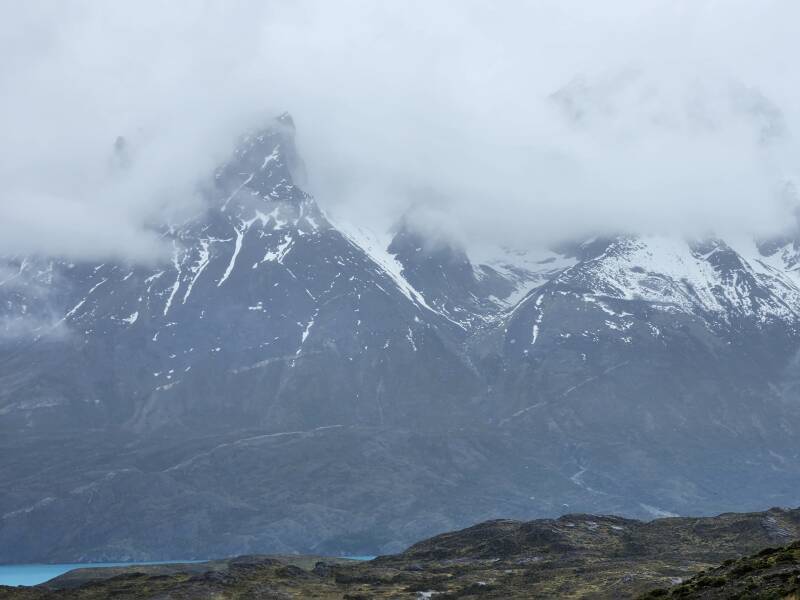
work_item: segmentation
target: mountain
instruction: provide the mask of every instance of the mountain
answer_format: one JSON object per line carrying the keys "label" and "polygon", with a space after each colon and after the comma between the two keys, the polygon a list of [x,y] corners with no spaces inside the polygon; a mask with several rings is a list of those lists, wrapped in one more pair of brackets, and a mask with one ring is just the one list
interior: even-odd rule
{"label": "mountain", "polygon": [[425,536],[496,517],[526,519],[579,511],[646,517],[799,504],[797,352],[800,347],[800,244],[792,237],[758,241],[619,235],[570,243],[555,249],[471,249],[421,226],[410,212],[388,239],[330,219],[298,184],[304,174],[291,118],[285,114],[265,129],[246,136],[204,189],[204,204],[191,219],[156,227],[170,255],[157,264],[91,263],[44,256],[4,257],[0,263],[0,521],[0,562],[198,558],[268,552],[363,554],[394,552]]}
{"label": "mountain", "polygon": [[[15,261],[11,306],[3,320],[12,323],[35,303],[40,288],[56,289],[59,319],[52,326],[35,329],[33,341],[19,337],[4,352],[3,408],[6,428],[60,426],[70,421],[102,427],[114,422],[138,432],[169,426],[196,429],[266,424],[275,428],[300,429],[347,424],[424,424],[431,413],[451,417],[474,375],[457,353],[462,331],[426,306],[402,280],[395,278],[328,222],[313,200],[292,183],[292,165],[297,162],[290,123],[245,138],[231,161],[216,172],[216,187],[206,210],[186,222],[164,226],[162,234],[173,250],[168,264],[146,267],[108,263],[92,265],[42,259]],[[413,365],[416,377],[403,382],[402,391],[390,380]],[[66,327],[69,333],[52,340],[53,327]]]}
{"label": "mountain", "polygon": [[[0,588],[0,598],[18,599],[61,598],[232,598],[251,597],[274,598],[308,597],[327,598],[598,598],[632,598],[646,592],[648,597],[730,598],[733,590],[745,597],[783,598],[797,589],[798,544],[777,550],[772,545],[783,546],[800,535],[800,510],[772,509],[761,513],[738,514],[732,513],[706,518],[666,518],[645,522],[605,515],[569,514],[557,519],[528,521],[494,520],[420,541],[401,553],[363,561],[307,556],[247,556],[203,563],[77,569],[34,588]],[[739,558],[757,552],[757,557]]]}

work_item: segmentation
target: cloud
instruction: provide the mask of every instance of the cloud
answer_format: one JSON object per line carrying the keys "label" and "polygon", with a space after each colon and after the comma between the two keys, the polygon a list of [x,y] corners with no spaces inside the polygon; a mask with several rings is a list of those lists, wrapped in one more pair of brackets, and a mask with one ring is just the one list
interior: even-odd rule
{"label": "cloud", "polygon": [[0,313],[0,342],[11,342],[18,341],[29,343],[31,338],[53,340],[65,339],[70,333],[63,316],[56,307],[57,303],[53,301],[60,283],[52,281],[58,276],[47,268],[33,272],[27,270],[25,262],[16,262],[12,264],[0,264],[0,290],[3,294],[4,300]]}
{"label": "cloud", "polygon": [[[236,136],[251,123],[255,113],[264,110],[246,87],[244,70],[253,66],[249,59],[259,30],[242,11],[229,10],[224,3],[189,4],[148,2],[108,3],[68,2],[30,2],[5,6],[0,17],[0,51],[5,58],[0,70],[0,128],[3,132],[0,149],[0,251],[15,253],[57,253],[82,258],[117,257],[139,260],[157,259],[162,249],[151,227],[196,204],[198,186],[228,154]],[[125,136],[134,158],[128,169],[114,169],[113,146],[119,135]]]}
{"label": "cloud", "polygon": [[4,343],[20,341],[24,343],[30,343],[31,338],[37,339],[44,339],[49,341],[62,340],[68,337],[70,331],[64,321],[53,314],[50,315],[24,315],[12,317],[0,314],[0,342]]}
{"label": "cloud", "polygon": [[[81,257],[116,256],[137,260],[158,259],[159,245],[148,227],[197,206],[197,186],[227,154],[240,131],[286,108],[294,115],[313,193],[333,216],[380,228],[390,225],[411,203],[429,203],[450,232],[464,239],[538,244],[601,231],[764,233],[783,227],[793,207],[782,192],[797,172],[797,124],[800,90],[792,64],[800,49],[794,29],[800,6],[790,1],[701,0],[580,2],[572,0],[495,3],[472,1],[380,3],[361,1],[239,2],[26,3],[4,8],[0,51],[9,58],[0,68],[0,129],[8,133],[0,143],[0,252],[66,253]],[[125,134],[134,156],[123,176],[108,167],[116,136]]]}
{"label": "cloud", "polygon": [[[779,193],[785,180],[796,172],[797,145],[792,135],[798,103],[790,62],[799,44],[787,24],[799,10],[789,3],[643,2],[519,2],[511,4],[435,3],[378,12],[345,34],[329,26],[338,8],[314,12],[281,41],[297,40],[292,54],[311,66],[302,79],[280,86],[294,106],[316,191],[350,219],[398,215],[410,202],[429,195],[463,237],[532,243],[607,229],[698,234],[708,230],[763,233],[781,227],[789,210]],[[316,96],[304,88],[308,81],[320,91]],[[317,101],[330,108],[328,114],[318,110]]]}

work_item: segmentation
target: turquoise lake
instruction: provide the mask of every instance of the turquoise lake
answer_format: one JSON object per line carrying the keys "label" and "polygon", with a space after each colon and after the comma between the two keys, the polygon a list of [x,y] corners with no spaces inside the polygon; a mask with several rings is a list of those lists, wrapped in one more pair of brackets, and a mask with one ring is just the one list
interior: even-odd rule
{"label": "turquoise lake", "polygon": [[[74,569],[92,567],[132,566],[139,565],[166,564],[189,563],[202,561],[157,561],[153,562],[111,563],[86,563],[64,564],[34,564],[0,565],[0,585],[13,586],[30,586],[42,583],[69,571]],[[375,556],[348,556],[355,560],[370,560]]]}
{"label": "turquoise lake", "polygon": [[0,565],[0,585],[14,586],[21,585],[29,586],[41,583],[74,569],[90,567],[133,566],[137,565],[160,564],[172,564],[184,562],[198,562],[196,561],[158,561],[156,562],[112,563],[86,563],[64,564],[31,564],[9,565]]}

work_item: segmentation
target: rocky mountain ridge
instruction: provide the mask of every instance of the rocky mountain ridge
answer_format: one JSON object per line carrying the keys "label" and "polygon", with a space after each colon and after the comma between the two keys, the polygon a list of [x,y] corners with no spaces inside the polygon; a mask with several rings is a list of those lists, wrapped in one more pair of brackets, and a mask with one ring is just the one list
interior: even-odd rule
{"label": "rocky mountain ridge", "polygon": [[[47,257],[7,257],[0,272],[0,449],[9,459],[0,466],[0,548],[0,561],[163,558],[280,551],[372,553],[396,551],[419,537],[501,515],[528,519],[576,510],[646,517],[797,504],[800,473],[796,441],[800,425],[796,380],[800,302],[797,242],[789,238],[768,242],[619,235],[533,253],[501,249],[476,265],[469,252],[448,240],[427,238],[405,220],[389,241],[332,221],[294,181],[301,167],[290,117],[284,116],[269,128],[244,138],[229,162],[217,169],[205,209],[184,223],[164,225],[160,235],[173,252],[164,265],[84,264]],[[46,528],[52,537],[47,547],[32,533]],[[115,531],[119,514],[128,515],[129,529]],[[148,533],[168,519],[162,536]]]}

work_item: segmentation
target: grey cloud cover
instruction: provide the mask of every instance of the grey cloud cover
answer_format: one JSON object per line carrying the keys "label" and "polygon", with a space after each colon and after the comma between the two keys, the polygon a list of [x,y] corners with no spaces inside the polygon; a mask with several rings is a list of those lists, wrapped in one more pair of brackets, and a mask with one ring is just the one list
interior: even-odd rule
{"label": "grey cloud cover", "polygon": [[[800,89],[793,74],[800,44],[794,30],[800,7],[791,1],[445,2],[239,2],[9,2],[2,7],[0,85],[0,252],[157,260],[161,246],[148,227],[191,211],[199,200],[196,192],[242,131],[285,109],[294,115],[313,193],[334,217],[386,227],[412,202],[427,199],[453,234],[463,238],[538,243],[605,230],[765,233],[787,224],[793,200],[785,191],[797,172],[797,123]],[[111,168],[112,142],[122,133],[130,142],[133,166],[122,173]]]}

